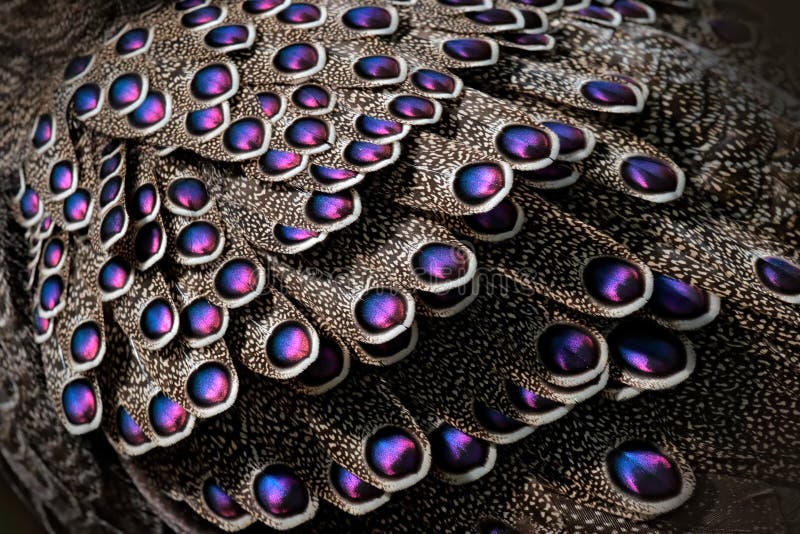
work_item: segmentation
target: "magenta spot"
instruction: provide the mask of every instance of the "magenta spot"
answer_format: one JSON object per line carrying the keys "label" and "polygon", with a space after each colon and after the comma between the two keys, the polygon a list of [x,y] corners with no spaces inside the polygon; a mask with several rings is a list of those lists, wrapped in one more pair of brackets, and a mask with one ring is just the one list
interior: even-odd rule
{"label": "magenta spot", "polygon": [[329,193],[316,192],[312,194],[307,203],[306,208],[307,213],[310,219],[322,223],[338,221],[352,214],[354,207],[354,200],[350,192],[344,191],[343,192],[328,194]]}
{"label": "magenta spot", "polygon": [[52,167],[50,175],[49,184],[51,192],[56,195],[68,191],[74,184],[74,178],[75,180],[73,164],[70,162],[65,160],[57,163]]}
{"label": "magenta spot", "polygon": [[188,381],[188,392],[193,402],[202,407],[211,407],[222,403],[226,401],[230,393],[231,384],[230,375],[227,369],[220,365],[215,363],[209,363],[203,365],[193,372]]}
{"label": "magenta spot", "polygon": [[164,436],[169,436],[177,433],[184,429],[188,421],[188,414],[182,407],[167,397],[161,392],[150,401],[149,414],[152,425],[157,434]]}
{"label": "magenta spot", "polygon": [[257,268],[251,261],[242,259],[234,259],[227,262],[216,274],[214,283],[217,291],[222,298],[229,300],[241,298],[255,291],[258,286],[259,280],[259,276]]}
{"label": "magenta spot", "polygon": [[70,350],[72,358],[79,363],[85,363],[93,361],[99,355],[102,341],[100,329],[96,323],[92,322],[85,322],[76,328],[73,332],[70,344]]}
{"label": "magenta spot", "polygon": [[175,319],[172,308],[168,302],[162,298],[156,298],[146,305],[142,312],[140,320],[140,327],[142,332],[146,338],[156,341],[164,337],[170,333],[174,325]]}
{"label": "magenta spot", "polygon": [[381,332],[402,324],[407,317],[408,308],[405,299],[397,293],[387,289],[374,289],[365,293],[356,304],[355,312],[360,325],[370,332]]}
{"label": "magenta spot", "polygon": [[64,283],[62,279],[59,275],[52,275],[44,280],[40,289],[40,294],[39,303],[42,310],[49,312],[55,310],[58,306],[60,304],[64,289]]}
{"label": "magenta spot", "polygon": [[203,494],[205,502],[212,511],[221,518],[229,520],[235,520],[247,514],[220,486],[209,480],[203,485]]}
{"label": "magenta spot", "polygon": [[405,430],[391,427],[384,427],[371,436],[367,441],[366,448],[367,461],[372,469],[382,476],[393,479],[401,478],[416,472],[420,469],[422,458],[422,453],[417,443]]}
{"label": "magenta spot", "polygon": [[124,441],[133,446],[138,446],[150,441],[136,422],[127,411],[122,407],[118,408],[117,418],[118,430]]}
{"label": "magenta spot", "polygon": [[234,154],[242,154],[252,152],[261,149],[265,142],[266,131],[264,125],[260,120],[253,118],[243,118],[232,123],[225,131],[223,135],[223,142],[225,147]]}
{"label": "magenta spot", "polygon": [[292,321],[283,323],[277,326],[270,335],[267,344],[267,355],[272,362],[278,367],[287,368],[296,365],[309,356],[311,352],[311,337],[306,327],[300,323]]}
{"label": "magenta spot", "polygon": [[84,425],[92,422],[97,412],[97,400],[91,385],[86,379],[77,379],[66,385],[62,393],[62,404],[67,420],[74,425]]}
{"label": "magenta spot", "polygon": [[39,149],[46,145],[52,139],[54,128],[54,123],[50,114],[41,114],[39,117],[35,126],[32,141],[35,148]]}
{"label": "magenta spot", "polygon": [[64,251],[64,242],[60,239],[54,238],[45,245],[43,255],[43,265],[47,268],[51,269],[56,267],[62,260]]}
{"label": "magenta spot", "polygon": [[263,113],[266,117],[271,119],[280,113],[282,106],[282,101],[281,97],[274,93],[259,93],[256,97]]}
{"label": "magenta spot", "polygon": [[200,298],[188,304],[182,311],[181,316],[180,326],[184,335],[191,339],[201,339],[216,334],[221,330],[223,322],[223,309],[213,304],[204,298]]}

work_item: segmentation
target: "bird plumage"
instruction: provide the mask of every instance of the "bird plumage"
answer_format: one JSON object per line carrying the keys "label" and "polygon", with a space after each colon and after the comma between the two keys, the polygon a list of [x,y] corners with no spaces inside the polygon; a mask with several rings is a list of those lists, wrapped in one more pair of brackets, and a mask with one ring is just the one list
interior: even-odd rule
{"label": "bird plumage", "polygon": [[[0,310],[3,377],[0,435],[5,470],[51,530],[235,531],[261,524],[274,529],[402,531],[678,531],[743,524],[769,532],[790,524],[783,506],[798,502],[798,356],[800,287],[795,79],[783,66],[770,37],[758,35],[750,9],[709,1],[431,0],[383,2],[253,0],[222,2],[183,0],[149,7],[63,4],[65,11],[34,20],[32,4],[17,1],[2,9],[4,46],[26,52],[7,60],[1,112],[9,124],[0,140],[10,214],[0,222]],[[60,44],[34,38],[39,27],[64,39]]]}

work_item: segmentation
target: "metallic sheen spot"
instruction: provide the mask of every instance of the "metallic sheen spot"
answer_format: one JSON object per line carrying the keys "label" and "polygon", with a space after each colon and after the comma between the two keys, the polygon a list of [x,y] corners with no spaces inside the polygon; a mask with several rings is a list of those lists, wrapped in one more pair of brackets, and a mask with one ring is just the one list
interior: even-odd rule
{"label": "metallic sheen spot", "polygon": [[88,69],[92,61],[92,55],[82,55],[73,58],[66,67],[64,73],[64,80],[69,81],[77,77]]}
{"label": "metallic sheen spot", "polygon": [[95,418],[97,411],[97,400],[93,388],[87,379],[76,379],[66,385],[63,390],[62,395],[62,406],[66,417],[69,422],[74,425],[84,425],[90,423]]}
{"label": "metallic sheen spot", "polygon": [[308,24],[320,20],[322,13],[318,7],[311,4],[303,3],[293,3],[277,14],[277,19],[283,23],[288,24]]}
{"label": "metallic sheen spot", "polygon": [[76,223],[84,221],[88,214],[91,201],[89,193],[83,189],[78,189],[64,200],[63,214],[65,219],[68,223]]}
{"label": "metallic sheen spot", "polygon": [[560,122],[549,121],[542,124],[544,126],[555,133],[559,140],[559,150],[561,154],[568,155],[585,149],[587,145],[585,135],[582,129]]}
{"label": "metallic sheen spot", "polygon": [[117,428],[123,440],[131,446],[137,446],[142,445],[150,441],[136,422],[125,408],[119,407],[117,414]]}
{"label": "metallic sheen spot", "polygon": [[511,401],[517,409],[524,413],[536,413],[534,414],[544,413],[563,406],[562,404],[542,396],[534,392],[509,382],[507,385],[507,391]]}
{"label": "metallic sheen spot", "polygon": [[223,323],[223,309],[204,298],[199,298],[186,305],[181,312],[180,328],[183,335],[191,339],[200,339],[215,335],[221,330]]}
{"label": "metallic sheen spot", "polygon": [[38,195],[35,190],[30,187],[26,187],[25,191],[22,196],[19,202],[19,205],[22,216],[26,219],[32,219],[39,213],[40,207],[40,200]]}
{"label": "metallic sheen spot", "polygon": [[285,465],[278,464],[267,467],[255,478],[254,487],[256,498],[259,504],[264,510],[272,515],[283,518],[302,513],[307,507],[310,500],[309,493],[304,483],[300,480],[292,469]]}
{"label": "metallic sheen spot", "polygon": [[64,250],[64,243],[61,239],[56,238],[52,239],[45,245],[42,257],[44,267],[51,269],[56,267],[62,261]]}
{"label": "metallic sheen spot", "polygon": [[235,520],[245,515],[246,511],[223,490],[222,488],[212,481],[209,480],[204,483],[203,490],[203,497],[206,504],[213,513],[222,518],[228,520]]}
{"label": "metallic sheen spot", "polygon": [[105,178],[116,172],[119,168],[123,157],[119,153],[104,160],[101,165],[100,170],[100,179]]}
{"label": "metallic sheen spot", "polygon": [[248,27],[240,24],[233,24],[220,26],[212,29],[205,35],[204,42],[209,46],[213,48],[225,48],[246,43],[250,37],[250,33]]}
{"label": "metallic sheen spot", "polygon": [[133,73],[129,73],[116,78],[109,87],[109,103],[112,108],[116,110],[120,110],[129,106],[138,100],[141,96],[144,85],[144,80],[139,74]]}
{"label": "metallic sheen spot", "polygon": [[126,32],[118,39],[115,48],[118,55],[126,55],[131,54],[141,49],[146,45],[150,35],[149,30],[142,28],[136,28]]}
{"label": "metallic sheen spot", "polygon": [[615,82],[595,80],[585,83],[581,88],[581,94],[591,102],[601,106],[633,106],[637,105],[637,100],[635,92],[629,85]]}
{"label": "metallic sheen spot", "polygon": [[105,243],[122,232],[125,227],[127,216],[126,212],[122,206],[114,206],[109,212],[104,215],[100,225],[100,240]]}
{"label": "metallic sheen spot", "polygon": [[356,475],[337,464],[333,463],[330,469],[330,478],[335,489],[340,496],[351,502],[360,503],[376,499],[384,495],[383,491],[356,476]]}
{"label": "metallic sheen spot", "polygon": [[317,85],[308,84],[298,87],[292,94],[291,99],[294,104],[299,107],[311,111],[325,109],[330,105],[330,95],[325,89]]}
{"label": "metallic sheen spot", "polygon": [[221,297],[230,300],[241,298],[253,292],[258,288],[259,278],[257,267],[251,261],[243,259],[233,259],[224,264],[216,274],[214,281],[214,287]]}
{"label": "metallic sheen spot", "polygon": [[77,89],[73,95],[71,100],[74,112],[80,117],[88,114],[95,110],[99,106],[101,97],[101,89],[97,84],[91,83],[83,85]]}
{"label": "metallic sheen spot", "polygon": [[188,257],[197,258],[213,254],[219,247],[221,236],[219,229],[214,225],[205,221],[193,221],[181,229],[176,238],[176,247],[181,254]]}
{"label": "metallic sheen spot", "polygon": [[392,146],[388,144],[384,144],[380,145],[363,141],[352,141],[344,148],[344,159],[349,163],[359,166],[366,166],[373,165],[391,158],[394,152]]}
{"label": "metallic sheen spot", "polygon": [[128,115],[128,122],[131,127],[139,129],[143,129],[154,126],[163,120],[167,112],[167,101],[165,95],[159,92],[148,92],[148,94],[142,103]]}
{"label": "metallic sheen spot", "polygon": [[476,401],[475,406],[475,414],[478,421],[481,425],[491,432],[499,434],[507,434],[515,432],[523,428],[524,424],[509,417],[497,410],[489,407],[482,403]]}
{"label": "metallic sheen spot", "polygon": [[302,163],[303,159],[301,155],[292,152],[276,150],[269,150],[259,159],[260,169],[266,174],[272,176],[277,176],[282,175],[298,167]]}
{"label": "metallic sheen spot", "polygon": [[152,426],[156,433],[161,436],[166,437],[173,435],[183,430],[188,422],[189,416],[186,410],[169,398],[164,393],[160,393],[151,400],[149,408],[149,415]]}
{"label": "metallic sheen spot", "polygon": [[308,217],[315,222],[324,223],[329,223],[341,220],[351,215],[355,206],[352,194],[347,191],[336,193],[330,193],[314,192],[306,204],[306,212]]}
{"label": "metallic sheen spot", "polygon": [[140,228],[136,234],[134,241],[134,253],[137,260],[141,263],[146,263],[149,259],[158,254],[161,249],[164,237],[162,227],[155,221],[151,221]]}
{"label": "metallic sheen spot", "polygon": [[319,236],[319,232],[308,230],[301,228],[283,225],[276,225],[274,228],[274,234],[277,240],[287,245],[294,245]]}
{"label": "metallic sheen spot", "polygon": [[224,110],[222,105],[218,105],[213,107],[194,111],[187,113],[186,118],[186,128],[189,133],[196,136],[202,136],[215,130],[221,126],[225,120]]}
{"label": "metallic sheen spot", "polygon": [[352,179],[359,175],[357,172],[347,169],[333,168],[316,165],[312,165],[309,169],[311,176],[317,181],[326,185]]}
{"label": "metallic sheen spot", "polygon": [[367,439],[365,450],[368,464],[375,472],[384,477],[392,479],[398,479],[418,472],[421,466],[423,453],[420,447],[407,431],[394,427],[383,427]]}
{"label": "metallic sheen spot", "polygon": [[190,89],[193,96],[200,100],[210,100],[221,96],[227,93],[233,88],[234,80],[234,75],[229,66],[224,64],[211,64],[201,69],[194,75],[190,84]]}
{"label": "metallic sheen spot", "polygon": [[489,42],[482,39],[466,38],[456,39],[446,41],[443,45],[443,50],[445,54],[456,60],[466,62],[471,62],[486,61],[492,58],[493,51]]}
{"label": "metallic sheen spot", "polygon": [[462,277],[467,273],[469,265],[468,256],[458,247],[442,243],[431,243],[423,246],[413,257],[412,262],[416,274],[422,278],[431,282],[454,280]]}
{"label": "metallic sheen spot", "polygon": [[113,257],[104,263],[99,272],[98,277],[98,284],[101,290],[107,293],[112,293],[121,289],[127,284],[131,273],[131,267],[127,260],[121,257]]}
{"label": "metallic sheen spot", "polygon": [[42,284],[40,290],[39,304],[42,310],[49,312],[57,308],[63,295],[64,289],[64,283],[62,278],[59,275],[55,274],[46,278]]}
{"label": "metallic sheen spot", "polygon": [[99,355],[102,341],[101,333],[97,324],[92,321],[88,321],[81,324],[73,331],[70,342],[70,350],[71,356],[77,363],[87,363],[93,361]]}
{"label": "metallic sheen spot", "polygon": [[672,166],[661,160],[645,156],[635,156],[626,158],[621,167],[621,173],[625,183],[635,190],[644,193],[652,194],[665,193],[676,191],[679,185],[678,176]]}
{"label": "metallic sheen spot", "polygon": [[651,321],[639,320],[633,320],[618,324],[607,337],[611,357],[622,367],[636,374],[652,377],[664,377],[672,375],[686,368],[687,358],[686,350],[680,339],[670,331]]}
{"label": "metallic sheen spot", "polygon": [[352,8],[345,12],[342,18],[343,23],[348,27],[355,30],[377,30],[389,28],[392,22],[392,17],[390,12],[385,8],[374,6],[364,6]]}
{"label": "metallic sheen spot", "polygon": [[597,365],[600,357],[600,351],[597,343],[593,335],[583,328],[576,325],[562,324],[558,323],[547,327],[539,336],[537,342],[537,349],[538,355],[543,364],[550,372],[561,375],[573,375],[582,373],[592,369]]}
{"label": "metallic sheen spot", "polygon": [[222,17],[222,10],[216,6],[207,6],[192,11],[185,14],[181,17],[181,24],[188,29],[200,27],[218,20]]}
{"label": "metallic sheen spot", "polygon": [[375,55],[363,57],[357,60],[353,67],[357,75],[363,78],[371,80],[380,80],[395,79],[400,76],[402,68],[400,62],[396,59],[390,56]]}
{"label": "metallic sheen spot", "polygon": [[497,234],[501,234],[509,232],[515,228],[519,214],[516,208],[512,202],[508,200],[503,200],[497,206],[486,212],[465,216],[464,219],[467,225],[477,233],[486,235]]}
{"label": "metallic sheen spot", "polygon": [[519,125],[505,126],[498,135],[496,141],[499,151],[508,158],[515,161],[534,161],[541,160],[550,156],[552,148],[551,140],[545,131],[534,127]]}
{"label": "metallic sheen spot", "polygon": [[112,177],[104,182],[99,195],[100,208],[105,207],[115,201],[118,197],[122,189],[122,178],[117,175]]}
{"label": "metallic sheen spot", "polygon": [[279,6],[283,3],[283,0],[248,0],[243,3],[243,10],[250,14],[260,14],[265,13]]}
{"label": "metallic sheen spot", "polygon": [[158,195],[156,189],[152,184],[146,183],[137,188],[131,197],[129,211],[132,217],[136,220],[141,220],[146,218],[153,214],[158,203]]}
{"label": "metallic sheen spot", "polygon": [[602,304],[609,306],[618,306],[627,304],[643,296],[645,289],[645,276],[634,264],[622,259],[610,257],[599,257],[591,260],[584,269],[583,274],[584,284],[590,296]]}
{"label": "metallic sheen spot", "polygon": [[654,291],[647,305],[660,317],[670,319],[689,319],[699,317],[709,310],[709,297],[705,291],[682,281],[654,272]]}
{"label": "metallic sheen spot", "polygon": [[771,256],[760,258],[756,261],[756,273],[763,285],[779,294],[790,296],[800,295],[800,267],[782,258]]}
{"label": "metallic sheen spot", "polygon": [[197,212],[206,206],[210,199],[205,183],[195,178],[180,178],[170,182],[167,188],[167,196],[173,204],[185,210],[192,212]]}
{"label": "metallic sheen spot", "polygon": [[455,90],[457,86],[455,78],[453,76],[429,69],[419,69],[412,74],[411,79],[413,84],[422,91],[439,94],[452,94]]}
{"label": "metallic sheen spot", "polygon": [[465,165],[458,169],[453,185],[456,196],[465,203],[472,205],[480,204],[493,197],[504,188],[506,184],[505,175],[501,166],[493,163],[478,163]]}
{"label": "metallic sheen spot", "polygon": [[374,139],[379,139],[394,136],[400,134],[403,130],[403,124],[393,121],[376,118],[364,115],[360,115],[356,120],[356,128],[365,136]]}
{"label": "metallic sheen spot", "polygon": [[319,59],[319,54],[315,47],[306,43],[296,43],[282,48],[278,51],[273,60],[273,64],[278,71],[286,73],[297,73],[309,70],[317,66]]}
{"label": "metallic sheen spot", "polygon": [[223,135],[223,145],[230,151],[235,154],[242,154],[252,152],[258,150],[263,147],[265,141],[266,133],[264,125],[260,120],[252,118],[243,118],[232,123],[225,131]]}
{"label": "metallic sheen spot", "polygon": [[32,142],[36,149],[40,149],[50,142],[52,138],[54,129],[54,122],[51,115],[47,114],[43,114],[38,117],[33,133]]}
{"label": "metallic sheen spot", "polygon": [[169,334],[172,330],[176,319],[174,316],[172,308],[168,302],[162,298],[156,298],[147,304],[142,311],[140,319],[140,327],[141,331],[145,337],[151,340],[156,341]]}
{"label": "metallic sheen spot", "polygon": [[434,118],[436,114],[436,108],[433,102],[425,98],[409,95],[400,95],[392,99],[389,104],[389,108],[390,112],[399,117],[409,120],[425,120]]}
{"label": "metallic sheen spot", "polygon": [[229,397],[231,386],[231,380],[230,375],[227,369],[221,365],[216,363],[207,363],[195,370],[190,376],[188,380],[187,389],[190,397],[194,403],[201,407],[206,408],[218,405],[226,401]]}
{"label": "metallic sheen spot", "polygon": [[402,324],[407,317],[408,309],[405,299],[400,295],[388,289],[373,289],[365,293],[358,301],[355,308],[356,317],[360,325],[369,332],[375,333],[385,331]]}
{"label": "metallic sheen spot", "polygon": [[623,491],[638,498],[649,501],[665,500],[677,496],[680,492],[682,485],[680,471],[674,462],[651,444],[640,440],[632,440],[622,444],[614,449],[608,454],[606,462],[611,480]]}
{"label": "metallic sheen spot", "polygon": [[69,161],[65,160],[57,163],[51,169],[49,180],[49,186],[52,193],[57,195],[65,192],[72,188],[75,180],[73,164]]}
{"label": "metallic sheen spot", "polygon": [[311,352],[311,337],[306,327],[300,323],[295,321],[280,323],[271,333],[267,341],[267,356],[274,365],[280,368],[291,368],[307,358]]}
{"label": "metallic sheen spot", "polygon": [[277,94],[271,93],[259,93],[257,97],[260,107],[265,116],[270,119],[278,115],[282,107],[282,100]]}
{"label": "metallic sheen spot", "polygon": [[485,464],[491,447],[484,441],[473,437],[447,424],[442,424],[429,435],[433,460],[434,464],[439,468],[449,473],[464,474]]}
{"label": "metallic sheen spot", "polygon": [[512,12],[507,10],[494,8],[481,11],[466,13],[467,18],[478,24],[489,25],[493,26],[500,25],[516,24],[516,18]]}

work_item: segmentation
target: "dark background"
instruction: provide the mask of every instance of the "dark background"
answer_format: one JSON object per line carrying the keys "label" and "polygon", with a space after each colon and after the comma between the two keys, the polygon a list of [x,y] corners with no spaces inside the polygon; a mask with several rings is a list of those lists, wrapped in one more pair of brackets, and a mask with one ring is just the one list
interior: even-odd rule
{"label": "dark background", "polygon": [[[751,0],[750,4],[753,8],[763,10],[765,21],[765,31],[775,34],[780,36],[788,50],[793,52],[790,56],[795,66],[800,67],[800,6],[799,0]],[[0,532],[12,534],[38,534],[43,532],[30,512],[24,504],[20,502],[4,482],[0,479]]]}

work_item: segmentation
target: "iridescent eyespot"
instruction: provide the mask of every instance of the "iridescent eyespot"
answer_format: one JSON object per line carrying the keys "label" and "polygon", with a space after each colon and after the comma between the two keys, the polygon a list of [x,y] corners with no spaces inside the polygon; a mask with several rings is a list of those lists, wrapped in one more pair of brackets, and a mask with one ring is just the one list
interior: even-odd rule
{"label": "iridescent eyespot", "polygon": [[151,423],[155,432],[161,436],[166,437],[179,433],[186,428],[189,420],[189,416],[186,410],[162,393],[160,393],[151,400],[149,408],[149,415]]}
{"label": "iridescent eyespot", "polygon": [[205,183],[195,178],[181,178],[171,181],[167,188],[167,197],[174,206],[179,210],[185,211],[186,214],[197,214],[204,208],[209,205],[210,198]]}
{"label": "iridescent eyespot", "polygon": [[107,179],[103,184],[100,191],[99,200],[100,207],[103,208],[107,206],[116,200],[122,190],[122,179],[118,174]]}
{"label": "iridescent eyespot", "polygon": [[327,123],[319,119],[311,118],[301,118],[296,120],[287,127],[284,132],[284,136],[288,144],[299,149],[316,149],[325,146],[329,141],[330,131]]}
{"label": "iridescent eyespot", "polygon": [[137,188],[133,193],[130,198],[129,212],[134,220],[140,221],[148,219],[157,213],[159,204],[159,197],[155,188],[152,184],[146,183]]}
{"label": "iridescent eyespot", "polygon": [[222,518],[228,520],[235,520],[246,515],[246,511],[219,486],[210,480],[205,482],[203,489],[203,495],[205,503],[213,513]]}
{"label": "iridescent eyespot", "polygon": [[267,136],[267,130],[265,125],[261,120],[253,118],[243,118],[231,123],[225,131],[223,135],[223,144],[226,149],[233,154],[242,157],[258,152],[264,149],[269,140]]}
{"label": "iridescent eyespot", "polygon": [[57,163],[53,166],[50,172],[49,185],[51,192],[55,195],[59,195],[71,190],[76,183],[75,171],[72,162],[64,160]]}
{"label": "iridescent eyespot", "polygon": [[224,64],[213,64],[202,68],[194,75],[190,84],[190,89],[193,96],[199,100],[207,101],[222,98],[226,98],[230,93],[235,92],[236,86],[238,82],[238,73],[228,65]]}
{"label": "iridescent eyespot", "polygon": [[342,15],[342,21],[348,28],[361,31],[368,30],[385,30],[391,28],[393,21],[393,17],[391,12],[383,7],[373,6],[364,6],[349,9]]}
{"label": "iridescent eyespot", "polygon": [[132,127],[138,129],[150,129],[162,125],[168,117],[169,110],[169,106],[167,98],[163,93],[157,92],[149,92],[143,102],[128,115],[128,124]]}
{"label": "iridescent eyespot", "polygon": [[420,446],[414,438],[405,430],[393,427],[384,427],[368,438],[365,447],[365,452],[370,468],[380,476],[391,479],[401,478],[417,472],[421,469],[423,453]]}
{"label": "iridescent eyespot", "polygon": [[185,27],[191,29],[196,29],[208,26],[222,19],[224,15],[223,10],[216,6],[207,6],[193,10],[185,14],[181,18],[181,24]]}
{"label": "iridescent eyespot", "polygon": [[273,119],[280,115],[283,109],[283,101],[281,97],[274,93],[258,93],[257,99],[261,109],[265,116],[269,119]]}
{"label": "iridescent eyespot", "polygon": [[128,73],[118,77],[109,85],[108,94],[109,105],[116,111],[122,111],[127,109],[137,103],[144,93],[146,88],[144,78],[140,75],[136,73]]}
{"label": "iridescent eyespot", "polygon": [[404,64],[397,59],[390,56],[379,56],[369,56],[358,59],[353,66],[355,73],[360,77],[369,80],[379,80],[383,81],[398,80],[404,72]]}
{"label": "iridescent eyespot", "polygon": [[447,40],[442,46],[442,49],[445,54],[453,59],[464,62],[475,63],[488,63],[496,61],[498,52],[495,46],[489,41],[481,39],[469,38]]}
{"label": "iridescent eyespot", "polygon": [[309,75],[319,69],[324,58],[320,55],[320,51],[313,45],[305,43],[297,43],[281,48],[274,57],[273,64],[278,71],[289,74],[300,74]]}
{"label": "iridescent eyespot", "polygon": [[237,24],[235,25],[226,25],[217,27],[212,29],[205,35],[204,41],[209,47],[227,51],[239,49],[249,46],[252,36],[250,28],[243,25]]}
{"label": "iridescent eyespot", "polygon": [[242,6],[244,11],[250,14],[265,14],[276,8],[285,4],[285,0],[246,0]]}
{"label": "iridescent eyespot", "polygon": [[87,71],[90,67],[94,57],[90,55],[81,55],[72,59],[65,69],[64,74],[64,81],[70,81],[75,79]]}
{"label": "iridescent eyespot", "polygon": [[120,55],[130,55],[145,50],[152,38],[151,32],[147,29],[141,28],[136,28],[128,31],[119,37],[116,44],[116,52]]}
{"label": "iridescent eyespot", "polygon": [[301,26],[306,26],[321,20],[323,16],[322,10],[313,4],[299,3],[294,3],[289,5],[286,9],[282,10],[278,13],[276,18],[282,23],[287,24]]}
{"label": "iridescent eyespot", "polygon": [[65,199],[63,207],[63,214],[65,221],[74,227],[80,224],[88,222],[91,211],[91,198],[88,192],[84,189],[78,189]]}
{"label": "iridescent eyespot", "polygon": [[218,105],[210,108],[198,110],[187,113],[186,118],[186,129],[191,135],[198,136],[204,136],[212,133],[225,123],[226,118],[225,105]]}
{"label": "iridescent eyespot", "polygon": [[156,298],[150,302],[143,308],[140,318],[140,329],[145,338],[154,342],[165,341],[173,336],[178,320],[171,305],[164,298]]}
{"label": "iridescent eyespot", "polygon": [[67,420],[73,425],[85,425],[92,422],[97,414],[98,402],[93,388],[87,379],[77,379],[68,383],[64,388],[62,392],[62,406]]}
{"label": "iridescent eyespot", "polygon": [[134,446],[142,445],[150,441],[146,436],[140,427],[127,411],[123,407],[119,407],[117,415],[117,428],[123,440],[128,444]]}
{"label": "iridescent eyespot", "polygon": [[331,96],[325,89],[317,85],[308,84],[299,87],[292,93],[291,100],[297,106],[305,110],[312,111],[318,111],[327,109],[331,103]]}
{"label": "iridescent eyespot", "polygon": [[33,130],[32,141],[33,144],[36,149],[42,149],[52,141],[54,134],[55,125],[52,116],[48,114],[41,114],[38,118]]}
{"label": "iridescent eyespot", "polygon": [[98,325],[92,321],[88,321],[83,323],[77,327],[73,331],[70,342],[70,354],[74,361],[81,364],[86,364],[94,361],[101,355],[102,347],[102,334]]}
{"label": "iridescent eyespot", "polygon": [[268,513],[277,517],[288,517],[302,513],[309,505],[309,493],[303,481],[299,479],[293,470],[287,466],[278,464],[267,467],[255,478],[253,489],[258,503]]}

